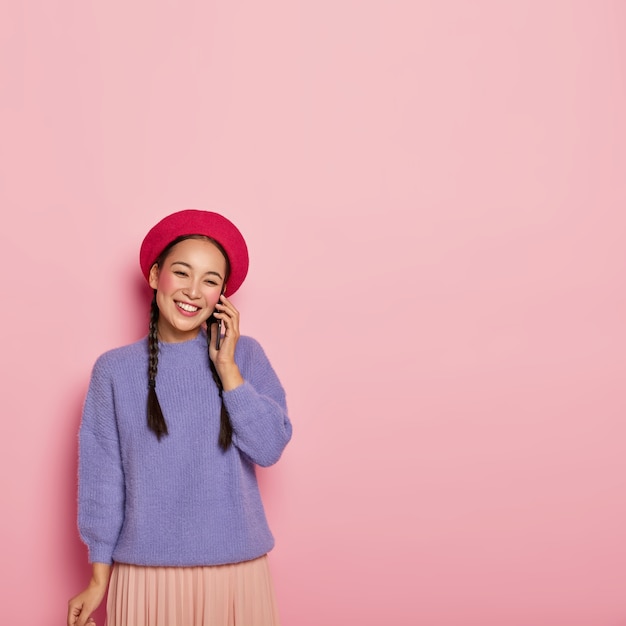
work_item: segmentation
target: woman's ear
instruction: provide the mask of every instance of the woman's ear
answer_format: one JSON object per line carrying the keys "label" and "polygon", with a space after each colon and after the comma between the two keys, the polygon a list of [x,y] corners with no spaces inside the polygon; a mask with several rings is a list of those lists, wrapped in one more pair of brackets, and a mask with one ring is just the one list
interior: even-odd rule
{"label": "woman's ear", "polygon": [[149,278],[149,284],[152,289],[157,289],[158,282],[159,270],[158,266],[155,262],[150,269]]}

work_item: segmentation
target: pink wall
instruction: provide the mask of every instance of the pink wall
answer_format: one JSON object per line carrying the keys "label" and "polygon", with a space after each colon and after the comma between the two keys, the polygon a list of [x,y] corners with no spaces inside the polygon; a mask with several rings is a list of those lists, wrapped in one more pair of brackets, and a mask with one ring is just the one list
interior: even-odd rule
{"label": "pink wall", "polygon": [[434,626],[623,626],[626,509],[625,324],[626,8],[620,1],[550,2],[341,0],[241,2],[88,2],[3,2],[0,11],[0,266],[3,272],[2,369],[0,624],[63,624],[67,600],[86,580],[85,552],[75,530],[76,431],[91,365],[99,353],[145,333],[146,296],[137,265],[138,246],[147,228],[168,212],[190,206],[222,210],[242,227],[253,256],[249,280],[236,299],[245,332],[261,340],[287,388],[296,433],[280,464],[261,473],[268,514],[279,544],[271,556],[285,626],[420,624]]}

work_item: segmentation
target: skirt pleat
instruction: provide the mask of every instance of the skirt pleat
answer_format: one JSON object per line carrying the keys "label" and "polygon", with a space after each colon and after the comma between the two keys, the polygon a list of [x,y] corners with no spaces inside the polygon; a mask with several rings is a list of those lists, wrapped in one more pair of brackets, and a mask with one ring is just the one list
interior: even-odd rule
{"label": "skirt pleat", "polygon": [[113,568],[108,593],[106,626],[279,626],[278,611],[267,556],[241,563],[214,566],[194,567],[150,567],[116,563]]}

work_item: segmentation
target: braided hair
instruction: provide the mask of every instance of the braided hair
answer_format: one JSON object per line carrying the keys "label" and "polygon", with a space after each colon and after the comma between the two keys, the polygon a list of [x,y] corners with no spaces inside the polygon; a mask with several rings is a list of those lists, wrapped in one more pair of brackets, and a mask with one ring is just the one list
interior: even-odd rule
{"label": "braided hair", "polygon": [[[209,357],[209,364],[213,379],[218,389],[221,404],[220,417],[220,430],[218,440],[220,447],[225,451],[230,447],[232,440],[232,426],[229,414],[223,399],[223,385],[213,361]],[[207,322],[207,348],[211,343],[211,323],[215,321],[215,318],[210,318]],[[219,333],[219,325],[218,330]]]}
{"label": "braided hair", "polygon": [[148,373],[148,399],[147,410],[148,426],[156,435],[159,442],[163,435],[168,435],[168,430],[156,392],[156,378],[158,366],[158,354],[159,350],[158,339],[158,324],[159,312],[156,295],[155,289],[151,305],[148,340],[149,346]]}
{"label": "braided hair", "polygon": [[[149,351],[148,364],[148,383],[147,420],[148,428],[153,431],[159,441],[169,432],[156,392],[156,380],[157,376],[159,347],[158,338],[158,329],[159,309],[157,303],[156,293],[154,289],[154,296],[151,304],[148,340]],[[232,442],[232,426],[229,414],[223,399],[223,385],[216,368],[209,355],[209,349],[211,342],[211,324],[216,321],[212,315],[207,321],[207,352],[208,362],[213,379],[218,389],[221,404],[220,417],[220,430],[218,440],[219,446],[225,451],[229,448]],[[227,255],[220,243],[203,235],[185,235],[175,239],[163,250],[155,262],[159,270],[174,246],[185,239],[202,239],[212,243],[223,253],[226,263],[225,284],[230,273],[230,263]]]}

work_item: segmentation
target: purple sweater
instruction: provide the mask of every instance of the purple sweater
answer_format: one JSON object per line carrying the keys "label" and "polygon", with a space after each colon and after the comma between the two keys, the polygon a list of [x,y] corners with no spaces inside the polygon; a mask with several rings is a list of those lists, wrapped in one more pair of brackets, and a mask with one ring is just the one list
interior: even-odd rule
{"label": "purple sweater", "polygon": [[146,424],[148,339],[104,353],[95,363],[83,413],[80,437],[78,525],[82,539],[88,545],[90,562],[120,562],[143,565],[179,566],[212,565],[245,561],[264,555],[275,545],[263,509],[255,473],[255,464],[266,466],[276,463],[292,434],[291,424],[287,415],[284,391],[260,345],[253,338],[241,336],[234,357],[246,382],[223,395],[233,426],[233,445],[224,453],[218,445],[220,399],[208,365],[206,337],[202,332],[195,339],[181,343],[160,343],[156,391],[170,432],[160,442]]}

